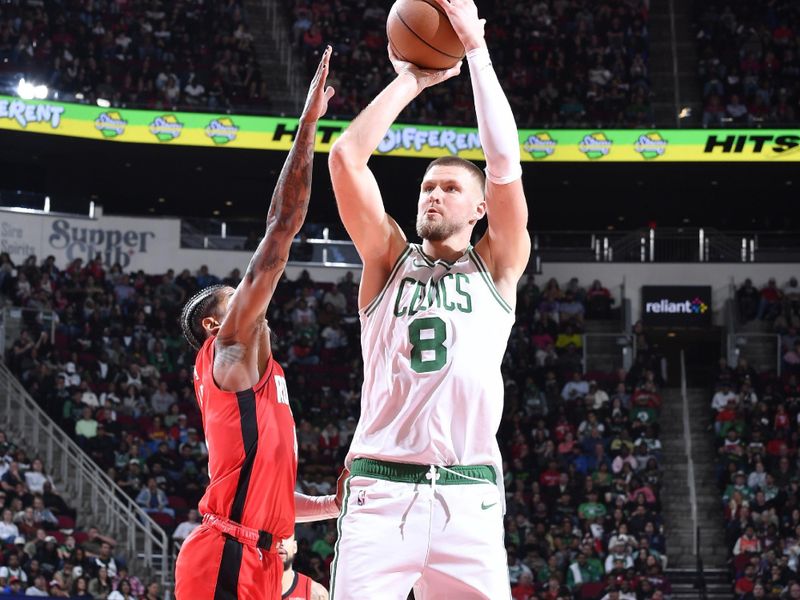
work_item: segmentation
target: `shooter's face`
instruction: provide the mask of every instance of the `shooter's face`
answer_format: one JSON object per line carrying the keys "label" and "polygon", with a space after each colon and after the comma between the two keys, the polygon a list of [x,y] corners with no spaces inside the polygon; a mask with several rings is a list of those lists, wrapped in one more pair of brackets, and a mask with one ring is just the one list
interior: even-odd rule
{"label": "shooter's face", "polygon": [[472,228],[485,213],[485,202],[483,196],[483,191],[477,178],[464,168],[456,166],[434,166],[427,173],[421,184],[416,228],[419,237],[431,241],[444,241],[466,228]]}

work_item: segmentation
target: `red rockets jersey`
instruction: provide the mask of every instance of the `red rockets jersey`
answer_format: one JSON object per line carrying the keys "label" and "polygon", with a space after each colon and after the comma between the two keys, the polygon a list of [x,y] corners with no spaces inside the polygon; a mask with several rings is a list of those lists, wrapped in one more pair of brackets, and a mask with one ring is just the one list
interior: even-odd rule
{"label": "red rockets jersey", "polygon": [[246,527],[269,532],[283,540],[293,535],[295,520],[294,494],[297,466],[297,447],[294,422],[290,407],[284,372],[271,355],[261,380],[252,388],[237,392],[223,391],[217,387],[212,372],[214,358],[215,338],[211,336],[203,345],[196,358],[194,378],[196,395],[202,416],[204,432],[209,454],[209,485],[199,504],[200,514],[211,514],[229,519]]}
{"label": "red rockets jersey", "polygon": [[295,575],[293,583],[290,589],[282,595],[282,600],[311,600],[311,588],[312,580],[305,575],[295,572]]}

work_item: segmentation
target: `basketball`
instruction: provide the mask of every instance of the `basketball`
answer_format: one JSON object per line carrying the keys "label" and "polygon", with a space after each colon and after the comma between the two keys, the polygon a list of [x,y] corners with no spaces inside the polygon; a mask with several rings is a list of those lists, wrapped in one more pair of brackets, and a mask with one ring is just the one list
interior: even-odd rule
{"label": "basketball", "polygon": [[465,55],[464,47],[445,14],[433,0],[397,0],[391,8],[387,22],[387,34],[389,43],[397,57],[424,69],[446,69],[455,66]]}

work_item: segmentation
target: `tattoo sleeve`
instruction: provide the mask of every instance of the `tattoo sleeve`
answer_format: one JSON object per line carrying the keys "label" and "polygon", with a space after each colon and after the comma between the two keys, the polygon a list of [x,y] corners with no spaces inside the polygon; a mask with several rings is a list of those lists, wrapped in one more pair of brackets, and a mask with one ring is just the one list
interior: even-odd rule
{"label": "tattoo sleeve", "polygon": [[312,177],[314,146],[316,135],[316,123],[304,123],[301,119],[295,140],[282,169],[272,197],[267,219],[265,236],[250,262],[245,277],[252,278],[255,274],[266,271],[276,271],[276,280],[280,277],[280,273],[287,262],[292,239],[299,233],[305,219],[310,197]]}

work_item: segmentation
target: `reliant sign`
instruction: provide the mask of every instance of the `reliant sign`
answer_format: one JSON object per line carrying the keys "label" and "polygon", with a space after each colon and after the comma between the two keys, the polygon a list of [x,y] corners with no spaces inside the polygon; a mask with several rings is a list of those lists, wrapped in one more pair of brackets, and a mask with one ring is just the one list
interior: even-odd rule
{"label": "reliant sign", "polygon": [[711,296],[711,286],[642,286],[642,320],[645,325],[671,327],[705,327],[712,325]]}

